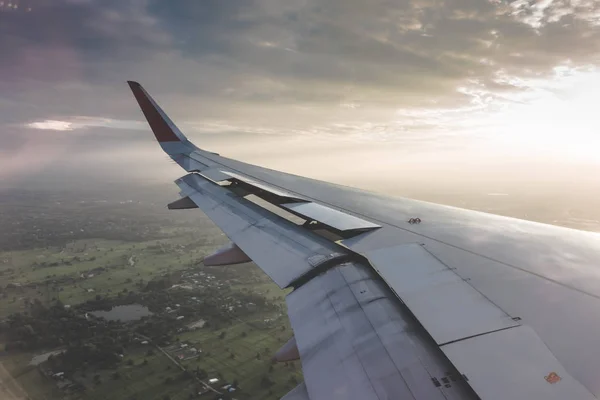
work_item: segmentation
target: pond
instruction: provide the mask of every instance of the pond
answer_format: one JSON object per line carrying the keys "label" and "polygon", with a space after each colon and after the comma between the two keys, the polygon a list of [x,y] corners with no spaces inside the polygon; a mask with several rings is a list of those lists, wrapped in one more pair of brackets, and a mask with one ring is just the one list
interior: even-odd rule
{"label": "pond", "polygon": [[89,312],[92,315],[96,317],[101,317],[105,319],[110,321],[117,320],[123,322],[134,321],[146,316],[149,316],[153,314],[148,308],[142,305],[138,304],[132,304],[128,305],[115,306],[111,310],[107,311],[102,310]]}

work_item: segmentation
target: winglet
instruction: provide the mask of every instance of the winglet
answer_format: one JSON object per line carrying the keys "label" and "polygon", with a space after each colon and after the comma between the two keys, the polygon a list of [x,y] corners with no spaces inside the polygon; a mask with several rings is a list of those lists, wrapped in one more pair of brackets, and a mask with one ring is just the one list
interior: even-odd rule
{"label": "winglet", "polygon": [[187,142],[187,138],[183,134],[170,119],[166,114],[138,82],[132,81],[127,81],[141,109],[153,132],[156,138],[160,143],[169,142]]}

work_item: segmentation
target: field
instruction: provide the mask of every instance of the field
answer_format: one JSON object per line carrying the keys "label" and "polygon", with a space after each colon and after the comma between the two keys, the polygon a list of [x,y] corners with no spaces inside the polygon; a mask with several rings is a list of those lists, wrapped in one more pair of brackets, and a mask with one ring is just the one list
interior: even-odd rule
{"label": "field", "polygon": [[[130,243],[106,240],[80,240],[72,242],[61,248],[44,248],[0,253],[0,271],[4,285],[9,287],[0,298],[0,318],[24,309],[24,302],[37,298],[44,302],[60,299],[64,304],[77,304],[92,298],[99,294],[109,296],[125,289],[130,289],[133,281],[145,281],[166,272],[178,270],[198,264],[206,254],[226,241],[219,233],[215,244],[215,229],[203,234],[194,229],[179,229],[173,238]],[[27,285],[35,284],[35,288]],[[11,285],[16,285],[11,291]],[[203,246],[196,245],[203,242]]]}
{"label": "field", "polygon": [[[0,252],[0,272],[3,284],[0,300],[0,319],[15,313],[27,313],[29,305],[37,300],[49,306],[59,301],[68,309],[88,300],[117,298],[121,293],[140,292],[150,280],[184,271],[207,271],[201,264],[202,257],[225,243],[227,239],[213,226],[204,224],[201,228],[165,228],[160,234],[164,238],[132,242],[101,239],[74,240],[62,246]],[[233,279],[220,278],[217,271],[212,282],[230,297],[249,293],[264,297],[272,307],[265,311],[259,309],[230,318],[226,322],[178,333],[171,338],[171,349],[183,343],[198,350],[200,356],[181,361],[182,367],[192,372],[202,370],[208,376],[204,379],[218,378],[219,382],[213,386],[218,390],[225,384],[235,384],[236,390],[232,395],[237,399],[278,399],[303,379],[299,363],[274,364],[270,357],[293,335],[285,312],[284,292],[268,280],[256,266],[249,264],[229,268],[241,278]],[[182,371],[177,364],[151,344],[138,344],[127,347],[117,367],[108,369],[89,368],[70,377],[85,387],[85,392],[69,393],[57,387],[57,382],[41,373],[39,369],[28,365],[33,356],[53,349],[37,349],[33,351],[6,351],[0,354],[1,367],[5,372],[4,385],[12,385],[11,393],[27,395],[31,400],[76,399],[182,399],[199,398],[203,388],[199,380]],[[212,398],[210,393],[200,397]]]}

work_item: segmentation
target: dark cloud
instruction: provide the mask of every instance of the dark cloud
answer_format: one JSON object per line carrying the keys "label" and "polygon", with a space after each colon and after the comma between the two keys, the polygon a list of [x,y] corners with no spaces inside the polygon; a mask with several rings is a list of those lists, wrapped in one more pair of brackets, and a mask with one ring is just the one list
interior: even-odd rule
{"label": "dark cloud", "polygon": [[375,101],[382,90],[392,102],[402,101],[396,94],[448,95],[460,80],[470,77],[490,78],[499,67],[521,70],[528,68],[547,69],[568,58],[573,61],[592,62],[600,45],[592,17],[594,5],[560,6],[549,0],[543,6],[475,0],[431,0],[399,1],[377,0],[367,3],[346,0],[279,2],[269,0],[201,1],[118,0],[98,1],[57,0],[52,2],[31,2],[32,12],[0,12],[0,47],[5,56],[0,64],[2,75],[18,79],[2,79],[2,86],[7,89],[33,81],[38,83],[75,82],[90,85],[117,85],[127,73],[151,77],[163,91],[172,86],[172,92],[246,102],[319,101],[329,102],[347,98],[347,87],[363,90]]}

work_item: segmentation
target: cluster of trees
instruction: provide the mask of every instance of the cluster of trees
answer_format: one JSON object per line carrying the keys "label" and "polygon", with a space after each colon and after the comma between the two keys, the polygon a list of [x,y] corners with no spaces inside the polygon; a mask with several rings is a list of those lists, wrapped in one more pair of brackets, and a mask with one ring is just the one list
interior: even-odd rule
{"label": "cluster of trees", "polygon": [[173,285],[172,280],[170,275],[166,275],[151,280],[147,283],[143,290],[147,292],[148,291],[159,291],[164,290],[169,288]]}
{"label": "cluster of trees", "polygon": [[126,346],[132,343],[134,339],[134,333],[117,321],[99,321],[92,319],[87,319],[73,310],[67,309],[59,302],[49,308],[45,306],[37,299],[30,303],[27,314],[23,313],[16,313],[9,316],[7,320],[0,324],[0,331],[5,334],[8,341],[5,346],[5,351],[16,350],[33,350],[63,346],[67,350],[60,355],[52,356],[49,360],[53,366],[66,372],[75,370],[89,366],[107,367],[113,365],[120,360],[119,354],[123,353]]}
{"label": "cluster of trees", "polygon": [[9,316],[0,326],[0,331],[6,334],[7,340],[4,350],[18,349],[33,350],[44,347],[55,347],[84,340],[92,336],[93,332],[89,323],[86,319],[67,309],[59,301],[52,307],[45,307],[38,298],[29,303],[28,313],[16,313]]}
{"label": "cluster of trees", "polygon": [[[48,362],[53,371],[59,370],[65,372],[68,376],[75,371],[80,371],[85,372],[88,367],[92,367],[96,369],[112,368],[122,360],[119,355],[123,351],[123,347],[116,343],[108,343],[105,341],[95,341],[97,342],[73,345],[69,346],[65,352],[60,354],[49,357]],[[113,378],[118,380],[119,376]]]}

